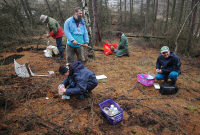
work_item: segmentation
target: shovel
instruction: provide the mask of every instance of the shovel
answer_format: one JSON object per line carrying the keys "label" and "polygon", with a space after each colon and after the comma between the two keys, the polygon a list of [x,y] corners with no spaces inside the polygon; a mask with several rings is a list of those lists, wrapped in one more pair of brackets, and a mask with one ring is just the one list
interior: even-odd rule
{"label": "shovel", "polygon": [[78,44],[76,45],[79,45],[90,48],[90,49],[94,49],[92,47],[85,44],[76,43]]}
{"label": "shovel", "polygon": [[76,43],[78,44],[76,45],[80,45],[86,47],[87,47],[94,51],[105,51],[101,49],[97,49],[93,48],[92,47],[85,44]]}

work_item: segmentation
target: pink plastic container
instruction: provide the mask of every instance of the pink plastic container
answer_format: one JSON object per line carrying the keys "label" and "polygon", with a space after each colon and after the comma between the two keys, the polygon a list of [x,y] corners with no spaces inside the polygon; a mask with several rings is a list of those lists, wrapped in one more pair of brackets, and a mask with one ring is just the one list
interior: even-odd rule
{"label": "pink plastic container", "polygon": [[153,75],[153,79],[147,79],[149,75],[147,74],[138,74],[137,77],[137,81],[142,84],[146,86],[151,86],[155,83],[154,82],[155,77]]}

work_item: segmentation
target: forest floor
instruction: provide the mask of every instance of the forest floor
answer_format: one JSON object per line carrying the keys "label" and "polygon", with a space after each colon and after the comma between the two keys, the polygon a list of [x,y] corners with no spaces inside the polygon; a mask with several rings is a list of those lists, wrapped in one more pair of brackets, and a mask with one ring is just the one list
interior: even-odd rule
{"label": "forest floor", "polygon": [[[18,52],[15,50],[4,52],[0,54],[1,63],[0,70],[0,134],[3,135],[11,134],[38,135],[68,134],[89,135],[131,135],[135,134],[142,135],[160,134],[164,135],[179,134],[185,134],[200,135],[200,59],[196,58],[189,58],[180,56],[182,64],[182,73],[179,77],[177,83],[179,90],[175,95],[161,95],[153,86],[146,87],[137,82],[137,74],[150,72],[155,74],[155,65],[159,50],[154,48],[150,48],[142,44],[142,41],[135,39],[129,45],[130,53],[130,57],[117,58],[113,55],[105,56],[102,51],[95,51],[95,59],[90,59],[85,66],[97,75],[106,75],[108,79],[99,80],[99,84],[92,92],[91,97],[81,100],[73,97],[69,100],[62,100],[57,91],[57,87],[64,80],[63,76],[59,75],[58,71],[59,65],[65,63],[65,60],[59,61],[54,57],[49,59],[45,57],[42,49],[37,52],[34,47],[23,47],[24,51]],[[123,120],[115,125],[111,125],[106,118],[102,115],[99,103],[109,98],[114,99],[124,111]],[[17,58],[16,61],[21,64],[28,63],[32,71],[36,74],[48,74],[48,71],[54,71],[55,73],[47,77],[41,77],[21,78],[16,75],[14,69],[13,58]],[[101,46],[97,48],[103,49]],[[45,48],[45,46],[39,46]]]}

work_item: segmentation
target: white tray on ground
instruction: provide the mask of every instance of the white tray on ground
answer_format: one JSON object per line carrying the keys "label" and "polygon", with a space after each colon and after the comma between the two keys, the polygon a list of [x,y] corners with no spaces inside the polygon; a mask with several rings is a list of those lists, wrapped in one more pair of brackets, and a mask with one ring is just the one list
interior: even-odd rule
{"label": "white tray on ground", "polygon": [[156,89],[160,89],[160,85],[158,83],[154,83],[155,90]]}
{"label": "white tray on ground", "polygon": [[106,79],[107,77],[104,75],[100,75],[96,76],[97,81],[98,80],[102,79]]}

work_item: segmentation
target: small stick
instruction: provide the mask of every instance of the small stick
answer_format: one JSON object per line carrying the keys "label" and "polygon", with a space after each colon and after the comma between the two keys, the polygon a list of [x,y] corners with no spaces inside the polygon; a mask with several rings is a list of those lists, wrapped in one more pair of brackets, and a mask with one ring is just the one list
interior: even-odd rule
{"label": "small stick", "polygon": [[79,45],[90,48],[90,49],[94,49],[92,47],[85,44],[81,44],[80,43],[76,44]]}
{"label": "small stick", "polygon": [[38,124],[48,128],[59,134],[64,135],[68,135],[66,134],[62,131],[48,125],[41,122],[35,122]]}
{"label": "small stick", "polygon": [[76,112],[72,114],[67,118],[66,117],[67,121],[71,118],[77,115],[79,112],[88,108],[89,108],[91,107],[87,106],[85,107],[84,107],[80,109]]}
{"label": "small stick", "polygon": [[179,127],[178,127],[176,122],[168,121],[169,120],[165,118],[160,116],[159,114],[160,113],[156,111],[150,107],[142,104],[137,103],[136,105],[141,105],[139,106],[145,107],[149,109],[155,114],[161,118],[161,119],[165,121],[170,122],[180,131],[185,135],[187,135],[187,133],[186,133]]}
{"label": "small stick", "polygon": [[91,105],[91,110],[92,120],[92,124],[94,127],[94,116],[93,103],[93,98],[91,98],[91,102],[90,105],[91,103],[90,107]]}
{"label": "small stick", "polygon": [[25,63],[25,66],[28,72],[30,77],[32,76],[29,68],[27,63]]}
{"label": "small stick", "polygon": [[157,99],[171,99],[173,97],[160,97],[156,98],[137,98],[133,99],[125,98],[119,99],[122,100],[136,100],[137,101],[144,100]]}

